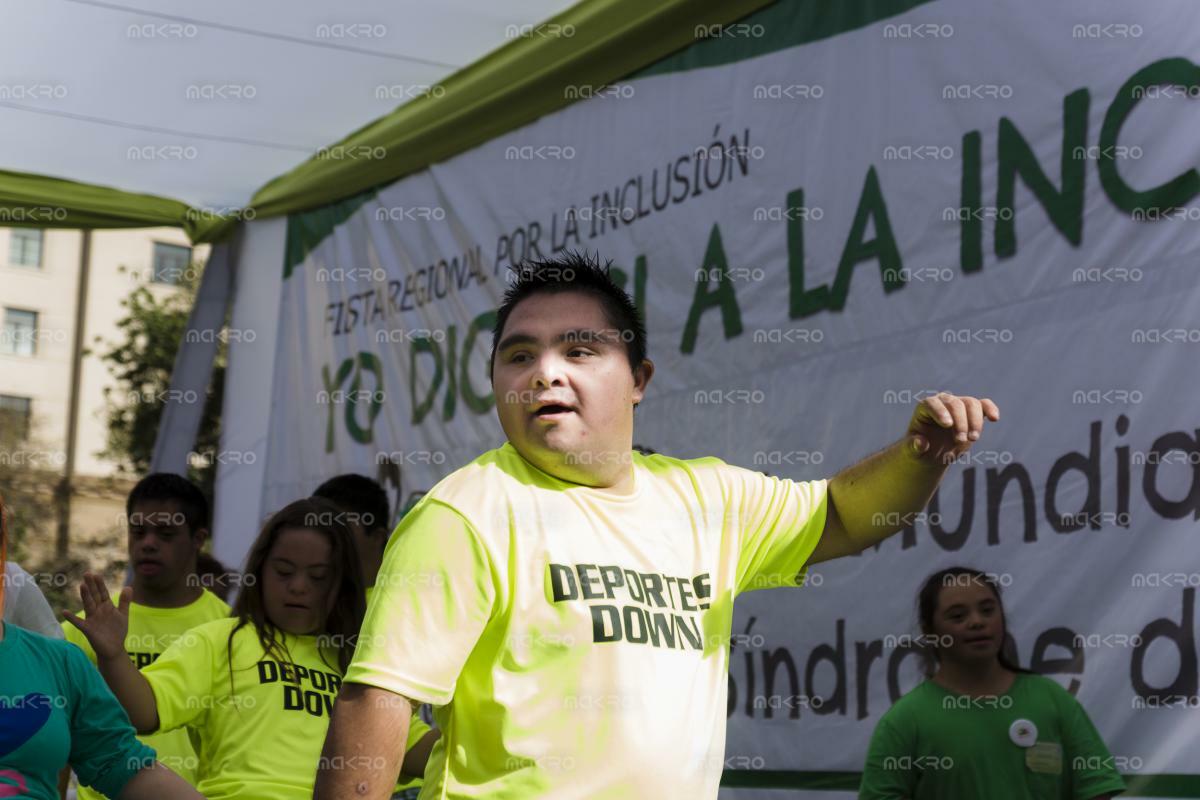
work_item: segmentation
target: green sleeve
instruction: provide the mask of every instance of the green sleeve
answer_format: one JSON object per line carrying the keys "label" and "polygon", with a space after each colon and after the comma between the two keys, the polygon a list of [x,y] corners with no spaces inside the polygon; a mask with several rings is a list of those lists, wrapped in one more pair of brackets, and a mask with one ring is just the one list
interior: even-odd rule
{"label": "green sleeve", "polygon": [[913,768],[914,744],[909,736],[905,736],[886,715],[876,728],[871,739],[859,791],[859,800],[897,800],[914,797],[916,782],[916,772]]}
{"label": "green sleeve", "polygon": [[71,680],[73,702],[70,711],[70,748],[69,763],[83,785],[91,787],[110,797],[117,797],[131,778],[142,769],[153,764],[156,758],[155,751],[139,741],[126,713],[99,673],[78,648],[64,644],[66,668]]}
{"label": "green sleeve", "polygon": [[1071,770],[1072,800],[1089,800],[1098,796],[1123,792],[1126,787],[1102,738],[1080,703],[1063,689],[1064,719],[1064,760]]}

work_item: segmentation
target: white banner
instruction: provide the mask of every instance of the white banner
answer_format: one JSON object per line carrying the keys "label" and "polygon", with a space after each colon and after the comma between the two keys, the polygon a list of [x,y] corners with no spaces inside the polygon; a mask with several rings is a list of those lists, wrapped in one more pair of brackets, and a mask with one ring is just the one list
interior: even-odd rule
{"label": "white banner", "polygon": [[1124,773],[1198,773],[1196,603],[1200,566],[1195,524],[1200,515],[1200,318],[1197,96],[1200,90],[1200,6],[1179,2],[1100,12],[1088,2],[936,3],[873,22],[846,20],[841,32],[801,44],[801,3],[766,10],[699,43],[646,75],[609,87],[575,87],[587,100],[380,191],[326,232],[316,214],[294,219],[281,313],[263,509],[275,509],[342,471],[364,472],[384,479],[399,512],[442,476],[503,441],[487,379],[492,320],[513,262],[579,248],[612,260],[645,312],[656,375],[637,414],[635,443],[678,457],[710,456],[796,479],[826,476],[900,437],[917,399],[938,388],[994,398],[1002,412],[964,464],[953,467],[929,512],[877,551],[820,566],[807,589],[747,594],[739,603],[730,673],[728,769],[747,771],[859,771],[873,726],[894,699],[917,683],[915,595],[924,577],[947,564],[970,564],[1000,577],[1020,664],[1054,675],[1084,703]]}

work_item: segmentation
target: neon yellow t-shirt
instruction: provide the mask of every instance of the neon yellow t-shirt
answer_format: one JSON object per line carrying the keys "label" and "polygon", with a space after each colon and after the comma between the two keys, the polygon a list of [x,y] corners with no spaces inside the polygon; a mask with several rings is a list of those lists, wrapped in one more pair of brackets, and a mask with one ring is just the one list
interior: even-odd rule
{"label": "neon yellow t-shirt", "polygon": [[[185,606],[174,608],[162,608],[131,603],[129,609],[129,628],[124,647],[134,665],[141,669],[154,661],[177,639],[192,628],[211,621],[229,617],[230,607],[212,592],[205,589],[196,601]],[[198,763],[193,745],[185,730],[139,736],[139,740],[155,749],[159,760],[194,785]],[[70,623],[62,622],[66,639],[81,648],[92,662],[96,664],[96,654],[84,635]],[[82,785],[78,790],[78,800],[103,800],[105,795]],[[118,602],[119,592],[111,595],[114,605]]]}
{"label": "neon yellow t-shirt", "polygon": [[[209,800],[252,797],[256,800],[311,800],[319,760],[333,704],[342,682],[334,650],[319,651],[316,636],[280,635],[290,660],[285,663],[266,655],[253,625],[244,625],[232,637],[232,674],[230,663],[230,635],[239,620],[232,618],[207,623],[188,632],[142,672],[154,692],[161,731],[185,728],[196,736],[199,763],[197,790]],[[430,729],[415,719],[408,747]]]}
{"label": "neon yellow t-shirt", "polygon": [[433,705],[441,736],[430,757],[421,798],[515,797],[614,798],[716,798],[724,760],[728,661],[734,597],[746,590],[803,583],[803,567],[819,541],[826,515],[826,481],[795,482],[732,466],[714,458],[691,460],[633,454],[634,492],[623,497],[561,481],[530,465],[507,443],[444,478],[403,518],[388,546],[347,680],[372,685]]}

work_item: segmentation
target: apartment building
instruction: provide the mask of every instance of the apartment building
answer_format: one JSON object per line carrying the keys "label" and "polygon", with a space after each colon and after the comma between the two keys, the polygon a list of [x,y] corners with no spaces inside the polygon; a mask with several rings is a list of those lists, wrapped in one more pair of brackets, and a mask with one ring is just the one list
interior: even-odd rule
{"label": "apartment building", "polygon": [[[48,556],[53,553],[60,515],[54,494],[69,467],[71,471],[70,539],[73,545],[108,537],[122,527],[123,499],[130,482],[116,475],[116,465],[101,455],[107,436],[105,389],[116,384],[100,354],[122,337],[116,323],[127,313],[121,302],[143,284],[157,295],[179,292],[178,283],[192,265],[204,263],[207,247],[193,248],[182,231],[169,228],[93,231],[86,245],[84,231],[0,227],[0,430],[6,433],[2,441],[23,440],[19,448],[0,454],[10,468],[7,474],[35,481],[38,495],[45,497],[45,513],[38,514],[37,539]],[[75,371],[76,330],[81,320],[83,355]],[[87,295],[80,304],[80,278],[87,271]],[[71,414],[73,387],[76,411]]]}

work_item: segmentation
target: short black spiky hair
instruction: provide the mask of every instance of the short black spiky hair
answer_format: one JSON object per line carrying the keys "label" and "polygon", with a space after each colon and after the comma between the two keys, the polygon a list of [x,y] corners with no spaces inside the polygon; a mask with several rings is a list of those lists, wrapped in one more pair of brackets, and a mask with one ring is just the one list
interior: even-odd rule
{"label": "short black spiky hair", "polygon": [[647,336],[642,315],[629,295],[614,282],[610,274],[611,260],[601,265],[595,257],[579,252],[569,251],[554,259],[523,262],[510,268],[508,275],[510,282],[496,316],[489,367],[489,378],[492,377],[496,351],[507,321],[516,305],[521,301],[539,293],[581,292],[595,297],[600,303],[607,320],[621,335],[632,371],[636,371],[647,355]]}
{"label": "short black spiky hair", "polygon": [[194,534],[197,530],[209,528],[209,503],[200,488],[186,478],[176,474],[159,472],[146,475],[133,488],[127,497],[126,508],[127,518],[132,517],[136,504],[146,500],[171,500],[177,503],[190,533]]}

